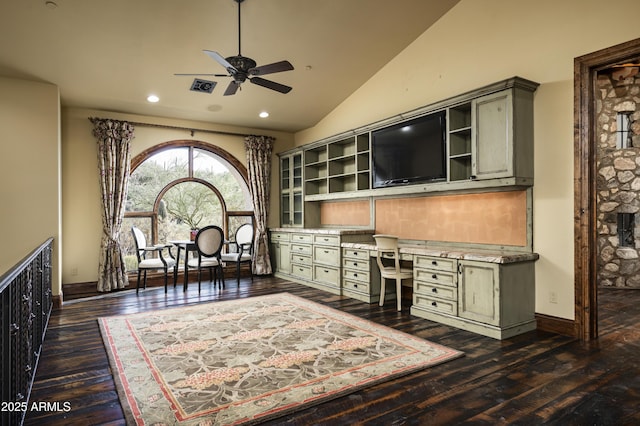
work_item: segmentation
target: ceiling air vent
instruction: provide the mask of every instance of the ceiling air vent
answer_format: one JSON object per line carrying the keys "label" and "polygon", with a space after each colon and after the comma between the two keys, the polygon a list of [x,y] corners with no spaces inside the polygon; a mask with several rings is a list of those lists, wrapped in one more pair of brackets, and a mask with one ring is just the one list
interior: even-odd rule
{"label": "ceiling air vent", "polygon": [[190,89],[192,91],[206,93],[212,93],[213,90],[217,82],[198,79],[194,79],[193,83]]}

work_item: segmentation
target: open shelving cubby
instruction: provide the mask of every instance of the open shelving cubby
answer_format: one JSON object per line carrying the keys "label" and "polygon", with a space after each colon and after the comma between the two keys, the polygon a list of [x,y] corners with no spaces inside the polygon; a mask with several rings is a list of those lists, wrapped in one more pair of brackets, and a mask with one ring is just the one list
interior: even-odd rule
{"label": "open shelving cubby", "polygon": [[448,154],[449,168],[449,181],[453,181],[466,180],[472,178],[472,122],[471,124],[472,110],[471,103],[469,102],[448,108],[448,130],[447,135],[449,150]]}

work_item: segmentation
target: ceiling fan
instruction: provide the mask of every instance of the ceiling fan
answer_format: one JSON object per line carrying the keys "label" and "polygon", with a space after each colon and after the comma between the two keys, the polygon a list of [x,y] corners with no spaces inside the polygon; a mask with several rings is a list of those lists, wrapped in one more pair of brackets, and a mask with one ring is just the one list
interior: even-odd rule
{"label": "ceiling fan", "polygon": [[245,0],[232,0],[238,3],[238,55],[225,58],[217,52],[209,50],[203,50],[203,52],[220,64],[227,70],[228,74],[174,74],[178,76],[203,76],[232,77],[233,79],[227,87],[224,93],[224,96],[234,95],[240,87],[242,83],[248,80],[254,84],[285,94],[291,91],[291,87],[272,81],[265,79],[259,76],[286,71],[295,69],[289,61],[282,61],[260,66],[252,59],[241,55],[241,3]]}

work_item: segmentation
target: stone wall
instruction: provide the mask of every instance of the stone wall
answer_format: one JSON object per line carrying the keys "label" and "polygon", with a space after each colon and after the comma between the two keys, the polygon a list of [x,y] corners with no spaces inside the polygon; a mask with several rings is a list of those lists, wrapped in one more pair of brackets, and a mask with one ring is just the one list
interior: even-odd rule
{"label": "stone wall", "polygon": [[[596,155],[597,159],[597,180],[596,184],[597,200],[598,252],[598,285],[605,287],[617,287],[640,288],[640,67],[609,68],[598,76],[596,91],[596,135],[598,139]],[[619,138],[619,113],[627,114],[630,120],[629,147],[620,147]],[[622,213],[632,220],[627,237],[621,242],[618,226]]]}

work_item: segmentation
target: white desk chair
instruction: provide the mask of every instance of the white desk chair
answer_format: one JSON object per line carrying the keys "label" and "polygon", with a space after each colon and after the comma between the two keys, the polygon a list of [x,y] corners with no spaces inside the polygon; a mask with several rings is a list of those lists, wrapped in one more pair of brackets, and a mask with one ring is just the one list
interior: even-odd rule
{"label": "white desk chair", "polygon": [[[398,248],[398,237],[390,235],[377,234],[373,236],[376,242],[377,255],[376,257],[381,276],[381,284],[379,305],[383,307],[386,290],[385,286],[386,279],[396,279],[396,284],[397,310],[401,312],[401,294],[402,280],[412,278],[413,273],[411,268],[401,268],[400,263],[400,258]],[[383,259],[393,259],[393,265],[384,265]]]}

